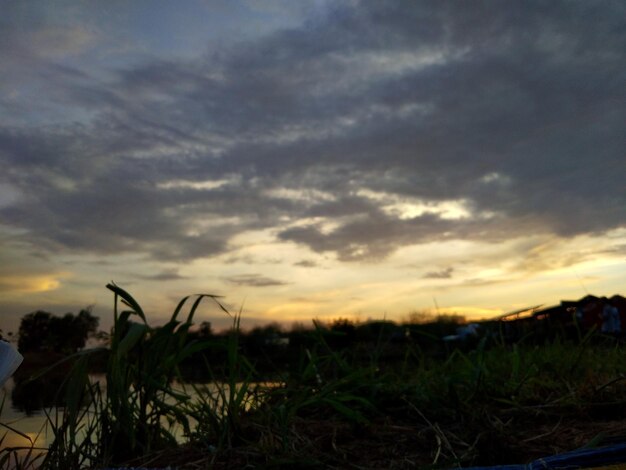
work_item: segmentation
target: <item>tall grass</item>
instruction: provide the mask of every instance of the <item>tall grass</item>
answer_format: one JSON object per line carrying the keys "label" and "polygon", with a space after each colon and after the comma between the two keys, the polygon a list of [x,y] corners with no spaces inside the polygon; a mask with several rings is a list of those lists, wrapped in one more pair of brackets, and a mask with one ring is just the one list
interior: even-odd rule
{"label": "tall grass", "polygon": [[[257,385],[261,378],[255,369],[254,359],[242,355],[240,328],[241,311],[233,316],[233,327],[223,343],[217,340],[189,341],[189,329],[200,302],[207,296],[230,315],[215,296],[203,295],[182,298],[168,322],[160,328],[150,327],[143,309],[130,294],[114,284],[106,286],[114,293],[114,321],[104,383],[89,380],[89,363],[94,351],[74,355],[72,371],[64,389],[66,408],[48,419],[55,439],[45,456],[35,462],[46,468],[79,468],[152,462],[170,450],[178,455],[176,462],[184,462],[185,455],[193,453],[195,461],[207,466],[292,465],[383,467],[427,466],[449,468],[454,465],[515,463],[556,450],[543,442],[557,438],[563,422],[577,422],[582,414],[588,419],[613,420],[626,403],[626,363],[622,346],[609,338],[582,334],[577,341],[556,340],[539,346],[528,341],[512,345],[483,339],[470,350],[455,349],[442,356],[425,353],[418,341],[392,342],[381,333],[375,341],[349,348],[333,347],[328,331],[317,322],[300,346],[290,349],[290,369],[278,371],[281,379],[268,388]],[[182,361],[218,345],[224,348],[224,363],[203,362],[214,382],[211,388],[195,385],[177,389],[171,379],[178,377]],[[589,432],[577,437],[595,443],[602,438]],[[184,321],[178,319],[187,303],[191,303]],[[13,454],[0,452],[1,459]],[[187,438],[181,445],[180,432]]]}
{"label": "tall grass", "polygon": [[[37,447],[36,442],[39,435],[33,440],[31,437],[15,428],[10,424],[0,422],[0,426],[4,431],[0,436],[0,468],[7,469],[11,468],[20,469],[31,469],[38,468],[44,457],[46,449]],[[0,416],[5,407],[6,393],[0,402]],[[10,441],[17,436],[20,443],[16,445]]]}
{"label": "tall grass", "polygon": [[[196,428],[190,435],[191,441],[200,446],[204,446],[211,450],[229,448],[233,445],[236,438],[241,435],[241,421],[242,413],[248,410],[258,402],[259,398],[252,383],[256,376],[253,365],[240,354],[239,339],[241,310],[233,318],[233,326],[229,333],[226,346],[227,354],[226,374],[219,380],[213,380],[210,387],[192,385],[197,399],[184,407],[185,412],[197,422]],[[217,376],[209,363],[205,361],[204,365],[213,377]]]}
{"label": "tall grass", "polygon": [[188,412],[189,393],[174,388],[172,380],[179,376],[179,366],[186,358],[208,347],[207,341],[188,341],[188,332],[199,304],[205,298],[211,298],[226,312],[216,296],[205,294],[196,295],[183,322],[178,319],[186,303],[191,301],[192,295],[182,299],[165,325],[157,328],[151,327],[141,306],[127,291],[112,283],[106,287],[114,293],[114,324],[107,353],[106,378],[105,383],[89,381],[89,359],[100,350],[90,350],[73,356],[74,364],[68,378],[64,401],[66,405],[64,409],[48,419],[54,440],[43,461],[43,467],[73,469],[124,462],[177,446],[176,432],[190,434],[191,430]]}

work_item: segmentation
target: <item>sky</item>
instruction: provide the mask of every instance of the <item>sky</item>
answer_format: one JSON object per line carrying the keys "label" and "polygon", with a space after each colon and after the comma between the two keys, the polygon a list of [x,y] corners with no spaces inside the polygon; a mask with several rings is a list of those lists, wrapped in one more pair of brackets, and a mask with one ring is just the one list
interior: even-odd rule
{"label": "sky", "polygon": [[[182,296],[199,293],[218,294],[229,309],[242,312],[244,326],[340,318],[402,320],[411,312],[456,313],[479,319],[532,305],[596,295],[626,294],[626,4],[622,1],[284,1],[34,1],[0,0],[0,328],[16,329],[22,315],[40,309],[60,314],[92,306],[104,329],[111,325],[113,295],[104,286],[112,280],[139,300],[153,325],[166,320]],[[232,321],[209,301],[201,306],[197,319],[223,328]]]}

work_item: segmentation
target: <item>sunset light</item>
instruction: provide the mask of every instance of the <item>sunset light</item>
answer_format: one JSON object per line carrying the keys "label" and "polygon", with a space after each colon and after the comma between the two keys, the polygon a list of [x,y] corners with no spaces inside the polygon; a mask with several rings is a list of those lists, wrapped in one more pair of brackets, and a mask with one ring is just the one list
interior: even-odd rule
{"label": "sunset light", "polygon": [[626,0],[225,0],[0,1],[0,467],[27,469],[217,468],[428,469],[626,468],[626,360]]}
{"label": "sunset light", "polygon": [[[607,25],[619,17],[607,8],[581,30],[578,18],[590,18],[575,5],[567,16],[559,10],[511,14],[511,6],[439,8],[436,3],[389,9],[373,1],[356,7],[349,2],[262,2],[215,9],[194,1],[181,4],[173,17],[168,5],[150,6],[150,21],[143,21],[142,8],[123,6],[111,11],[79,2],[58,10],[15,2],[3,16],[0,55],[3,65],[0,134],[0,318],[3,328],[14,329],[22,315],[43,308],[61,314],[91,306],[106,328],[111,322],[111,297],[104,287],[111,280],[134,291],[157,323],[165,319],[181,295],[198,292],[220,294],[231,309],[243,308],[243,326],[339,318],[400,320],[412,312],[454,312],[472,319],[494,316],[531,304],[550,304],[590,293],[606,295],[623,292],[626,285],[626,161],[624,157],[623,44]],[[224,313],[206,306],[198,316],[220,328],[230,324]]]}

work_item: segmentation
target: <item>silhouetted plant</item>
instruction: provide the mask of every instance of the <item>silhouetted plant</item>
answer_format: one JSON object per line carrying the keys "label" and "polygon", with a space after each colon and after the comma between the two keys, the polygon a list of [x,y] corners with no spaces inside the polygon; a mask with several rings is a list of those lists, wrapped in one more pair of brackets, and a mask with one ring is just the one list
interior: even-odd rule
{"label": "silhouetted plant", "polygon": [[23,317],[20,324],[19,333],[18,347],[21,352],[41,352],[74,353],[84,347],[89,335],[95,333],[99,323],[99,319],[91,314],[90,309],[82,309],[77,316],[67,312],[63,317],[58,317],[48,312],[42,311],[33,312]]}

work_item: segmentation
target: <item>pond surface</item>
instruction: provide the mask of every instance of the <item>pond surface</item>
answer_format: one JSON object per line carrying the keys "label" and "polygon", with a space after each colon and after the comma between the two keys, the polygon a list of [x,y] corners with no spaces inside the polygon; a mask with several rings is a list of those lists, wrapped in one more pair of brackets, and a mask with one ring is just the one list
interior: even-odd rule
{"label": "pond surface", "polygon": [[[60,384],[44,382],[33,384],[16,384],[12,377],[0,390],[0,402],[4,397],[4,404],[0,412],[0,437],[6,433],[0,449],[4,449],[16,447],[25,447],[29,448],[33,445],[38,448],[45,449],[53,442],[54,436],[48,418],[63,414],[63,408],[55,405],[55,394]],[[219,389],[228,390],[228,386],[220,383],[210,383],[192,384],[173,382],[172,386],[174,390],[183,392],[189,396],[191,400],[198,399],[199,394],[217,396]],[[91,380],[100,383],[101,387],[105,386],[105,376],[95,374],[90,376]],[[255,383],[250,386],[264,388],[277,386],[275,383]],[[174,428],[171,432],[182,441],[184,437],[181,429]],[[189,423],[194,426],[193,422]]]}
{"label": "pond surface", "polygon": [[12,430],[17,430],[30,438],[35,447],[48,447],[53,438],[52,432],[46,426],[47,419],[42,409],[26,412],[22,407],[14,405],[13,400],[15,385],[13,378],[10,378],[1,389],[0,394],[3,406],[0,412],[0,436],[5,435],[2,444],[2,448],[17,447],[31,447],[31,442],[27,439]]}

